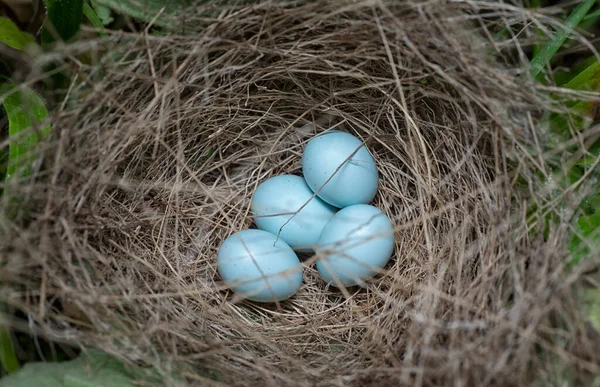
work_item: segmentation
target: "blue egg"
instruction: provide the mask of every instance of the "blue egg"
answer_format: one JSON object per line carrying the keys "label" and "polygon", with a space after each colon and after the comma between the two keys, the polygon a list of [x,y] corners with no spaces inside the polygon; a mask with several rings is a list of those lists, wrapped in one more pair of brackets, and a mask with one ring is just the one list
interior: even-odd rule
{"label": "blue egg", "polygon": [[276,236],[266,231],[250,229],[238,232],[226,238],[218,250],[217,263],[219,274],[227,285],[233,290],[248,299],[259,302],[270,302],[281,301],[290,297],[298,291],[302,282],[302,269],[299,259],[291,248],[281,239],[277,240]]}
{"label": "blue egg", "polygon": [[[302,159],[302,168],[304,177],[310,188],[324,201],[336,207],[342,208],[352,205],[369,203],[376,194],[378,183],[378,173],[374,159],[367,149],[358,138],[348,133],[336,130],[332,130],[316,137],[309,141],[304,151]],[[360,146],[360,149],[350,157]]]}
{"label": "blue egg", "polygon": [[[314,196],[313,192],[302,177],[293,175],[279,175],[271,178],[261,183],[257,188],[252,199],[251,208],[257,227],[278,236],[293,248],[298,251],[308,252],[313,251],[313,246],[317,244],[322,230],[325,225],[338,210]],[[296,216],[291,216],[297,212]]]}
{"label": "blue egg", "polygon": [[323,230],[316,251],[318,255],[317,266],[319,273],[324,280],[334,286],[339,287],[340,285],[349,286],[360,284],[375,275],[389,260],[392,254],[394,246],[394,232],[392,223],[382,211],[371,205],[360,204],[347,207],[337,212]]}

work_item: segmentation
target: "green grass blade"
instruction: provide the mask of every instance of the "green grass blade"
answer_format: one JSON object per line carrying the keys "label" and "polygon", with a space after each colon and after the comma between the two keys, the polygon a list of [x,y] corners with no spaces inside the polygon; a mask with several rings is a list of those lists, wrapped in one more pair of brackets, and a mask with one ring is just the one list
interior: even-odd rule
{"label": "green grass blade", "polygon": [[586,16],[585,16],[583,20],[585,21],[590,20],[596,18],[600,18],[600,9],[599,9],[595,11],[590,13]]}
{"label": "green grass blade", "polygon": [[0,303],[0,362],[5,370],[9,373],[15,372],[20,369],[20,365],[16,355],[10,331],[3,321],[4,319],[3,315],[4,309],[3,305]]}
{"label": "green grass blade", "polygon": [[531,62],[531,76],[536,77],[548,62],[556,53],[571,33],[579,24],[596,2],[596,0],[585,0],[574,10],[565,22],[563,29],[557,31],[553,37],[543,46],[538,54],[534,56]]}
{"label": "green grass blade", "polygon": [[19,28],[13,21],[6,17],[0,17],[0,41],[8,46],[21,51],[25,49],[30,45],[35,44],[35,38],[31,35],[20,30]]}
{"label": "green grass blade", "polygon": [[94,10],[88,3],[83,3],[83,12],[86,17],[94,27],[100,36],[104,38],[109,37],[105,30],[104,25],[97,14]]}
{"label": "green grass blade", "polygon": [[[51,129],[49,125],[43,128],[38,131],[30,130],[43,121],[49,116],[44,102],[36,92],[29,88],[17,88],[12,85],[0,85],[0,101],[3,105],[7,115],[9,123],[9,137],[11,140],[9,144],[9,157],[6,175],[6,181],[12,178],[19,173],[22,177],[27,176],[30,172],[32,163],[36,158],[35,148],[41,139],[48,134]],[[29,130],[31,131],[25,135],[21,133]]]}
{"label": "green grass blade", "polygon": [[591,64],[572,79],[568,82],[562,86],[562,87],[574,90],[596,90],[600,84],[600,62],[596,61]]}
{"label": "green grass blade", "polygon": [[10,331],[0,320],[0,361],[3,367],[8,373],[12,373],[20,369],[20,365],[15,352]]}
{"label": "green grass blade", "polygon": [[563,70],[557,70],[554,74],[554,80],[556,85],[562,87],[584,70],[599,60],[595,56],[591,56],[586,59],[578,63],[571,66],[567,69]]}
{"label": "green grass blade", "polygon": [[46,0],[47,16],[46,20],[42,29],[41,39],[44,44],[52,43],[58,38],[67,41],[79,31],[83,15],[83,0]]}
{"label": "green grass blade", "polygon": [[583,20],[579,26],[580,29],[587,31],[591,30],[597,24],[600,19],[600,14],[594,14],[593,17],[589,18],[586,16]]}
{"label": "green grass blade", "polygon": [[494,34],[494,40],[496,41],[500,41],[504,39],[508,36],[508,27],[507,29],[506,27]]}
{"label": "green grass blade", "polygon": [[[529,7],[532,8],[536,9],[541,7],[541,0],[532,0],[530,3]],[[538,55],[541,50],[541,45],[539,44],[535,44],[533,48],[533,54],[534,56]],[[538,37],[542,39],[544,37],[543,33],[539,28],[535,28],[534,30],[534,34]]]}
{"label": "green grass blade", "polygon": [[[564,104],[568,109],[568,113],[564,114],[552,114],[549,123],[549,127],[553,133],[560,135],[562,139],[567,139],[570,135],[570,129],[572,128],[577,131],[585,130],[591,123],[593,118],[592,114],[594,107],[593,102],[587,101],[569,101]],[[573,90],[579,90],[594,91],[600,89],[600,63],[596,60],[561,87]]]}

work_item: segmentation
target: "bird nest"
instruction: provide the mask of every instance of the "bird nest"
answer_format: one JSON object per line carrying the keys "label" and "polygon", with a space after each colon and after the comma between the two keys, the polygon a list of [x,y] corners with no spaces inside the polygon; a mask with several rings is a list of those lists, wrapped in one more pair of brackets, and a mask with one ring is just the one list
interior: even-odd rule
{"label": "bird nest", "polygon": [[[580,315],[572,302],[571,287],[577,277],[563,274],[566,230],[556,227],[545,236],[525,224],[526,190],[517,189],[515,170],[527,173],[535,162],[524,151],[537,138],[529,113],[539,98],[490,56],[485,24],[478,14],[494,6],[482,3],[477,10],[467,3],[376,1],[318,2],[302,1],[283,5],[269,2],[245,7],[220,6],[214,17],[198,16],[200,7],[187,13],[185,23],[203,27],[180,34],[117,33],[107,40],[85,42],[106,52],[96,64],[75,62],[72,56],[82,45],[62,45],[54,52],[77,76],[68,92],[68,101],[53,114],[53,135],[44,146],[44,163],[31,178],[12,187],[28,202],[26,214],[16,223],[3,223],[4,299],[28,319],[14,322],[14,327],[83,348],[99,347],[128,363],[154,366],[167,382],[174,371],[179,379],[195,384],[320,386],[375,385],[520,385],[554,371],[542,357],[555,355],[569,364],[589,369],[593,348],[584,349]],[[301,174],[301,155],[308,140],[330,128],[347,131],[362,139],[375,158],[381,181],[373,204],[387,213],[395,227],[395,251],[384,271],[365,286],[338,289],[325,284],[306,255],[303,286],[295,296],[276,305],[248,302],[226,288],[217,272],[216,253],[223,240],[236,231],[255,227],[250,212],[251,195],[259,183],[278,174]],[[563,346],[558,349],[554,341],[556,321],[563,323]]]}

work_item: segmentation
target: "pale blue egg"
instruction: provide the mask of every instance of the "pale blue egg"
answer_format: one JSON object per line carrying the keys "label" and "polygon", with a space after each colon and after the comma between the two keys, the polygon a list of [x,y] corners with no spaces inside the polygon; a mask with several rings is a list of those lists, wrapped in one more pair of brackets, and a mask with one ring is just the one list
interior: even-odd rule
{"label": "pale blue egg", "polygon": [[313,192],[302,177],[293,175],[279,175],[262,182],[256,189],[252,199],[251,208],[257,227],[278,236],[291,246],[294,250],[308,252],[313,251],[313,247],[318,242],[322,229],[335,213],[338,210],[314,196]]}
{"label": "pale blue egg", "polygon": [[299,259],[289,245],[271,233],[261,230],[250,229],[238,232],[226,238],[218,250],[217,263],[219,273],[224,282],[233,290],[248,299],[259,302],[270,302],[281,301],[290,297],[298,291],[302,282],[302,269]]}
{"label": "pale blue egg", "polygon": [[375,275],[389,260],[392,254],[394,246],[394,232],[392,223],[382,211],[371,205],[360,204],[347,207],[337,212],[323,229],[316,251],[318,255],[317,268],[322,278],[331,285],[339,287],[340,283],[347,287],[359,284]]}
{"label": "pale blue egg", "polygon": [[[302,168],[304,177],[309,186],[314,192],[318,192],[318,196],[326,202],[337,207],[342,208],[352,205],[369,203],[376,194],[378,183],[378,173],[374,159],[367,149],[358,138],[348,133],[336,130],[332,130],[316,137],[309,141],[305,148],[302,159]],[[360,146],[360,149],[350,157]]]}

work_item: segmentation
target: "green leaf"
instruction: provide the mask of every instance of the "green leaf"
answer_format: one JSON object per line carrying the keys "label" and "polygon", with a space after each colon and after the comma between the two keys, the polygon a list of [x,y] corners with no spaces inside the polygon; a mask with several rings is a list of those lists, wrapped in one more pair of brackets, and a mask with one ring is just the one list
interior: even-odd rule
{"label": "green leaf", "polygon": [[42,29],[41,39],[44,44],[51,43],[59,38],[66,42],[79,31],[82,20],[83,10],[83,0],[46,0],[47,17]]}
{"label": "green leaf", "polygon": [[574,10],[565,22],[564,27],[556,32],[552,38],[545,44],[543,46],[538,54],[534,56],[531,62],[531,76],[536,77],[544,67],[556,53],[575,28],[587,14],[596,2],[596,0],[585,0]]}
{"label": "green leaf", "polygon": [[592,19],[600,18],[600,9],[597,10],[593,12],[588,14],[583,20],[587,20],[585,21]]}
{"label": "green leaf", "polygon": [[[541,0],[532,0],[529,5],[529,8],[540,8],[541,6]],[[534,35],[538,38],[543,39],[544,35],[542,30],[538,28],[534,28]],[[541,50],[541,45],[539,44],[535,44],[533,48],[533,56],[538,55]]]}
{"label": "green leaf", "polygon": [[586,215],[593,214],[597,212],[600,212],[600,195],[596,194],[597,195],[592,195],[585,197],[582,201],[580,205],[580,207]]}
{"label": "green leaf", "polygon": [[[0,314],[0,362],[4,368],[8,373],[12,373],[19,370],[20,366],[14,348],[11,334],[9,329],[3,321],[3,316],[4,315]],[[5,308],[3,305],[0,305],[0,311]]]}
{"label": "green leaf", "polygon": [[20,30],[18,27],[13,21],[6,17],[0,17],[0,41],[8,46],[18,50],[22,50],[26,49],[30,45],[35,44],[35,38],[31,35]]}
{"label": "green leaf", "polygon": [[574,231],[568,243],[568,247],[571,254],[571,259],[567,267],[571,267],[592,254],[597,253],[600,246],[600,235],[598,231],[600,231],[600,211],[592,215],[583,215],[578,218],[574,226]]}
{"label": "green leaf", "polygon": [[[6,174],[6,169],[8,161],[8,152],[3,149],[0,149],[0,182],[5,180],[4,179]],[[0,189],[0,197],[2,194],[2,189]]]}
{"label": "green leaf", "polygon": [[550,122],[550,128],[553,133],[560,135],[563,140],[570,138],[570,133],[569,128],[573,127],[577,131],[581,131],[588,127],[592,122],[591,114],[593,110],[593,104],[583,101],[572,104],[567,104],[569,110],[566,115],[553,113]]}
{"label": "green leaf", "polygon": [[[587,15],[580,24],[579,28],[586,31],[590,31],[593,27],[597,25],[598,21],[599,19],[600,21],[600,14],[596,12]],[[591,15],[593,17],[587,17]]]}
{"label": "green leaf", "polygon": [[[561,136],[565,139],[570,137],[569,128],[572,127],[578,131],[582,130],[588,127],[592,123],[593,102],[587,101],[571,101],[564,104],[569,110],[567,114],[552,114],[548,124],[552,132]],[[561,87],[573,90],[579,90],[594,91],[600,89],[600,63],[596,60]]]}
{"label": "green leaf", "polygon": [[586,68],[575,76],[575,77],[565,84],[562,87],[574,90],[596,90],[600,84],[600,62],[596,61],[592,63]]}
{"label": "green leaf", "polygon": [[83,3],[83,12],[86,17],[95,28],[99,35],[103,37],[108,37],[108,36],[104,28],[104,25],[98,16],[95,11],[88,3]]}
{"label": "green leaf", "polygon": [[[187,15],[185,11],[191,6],[200,6],[206,4],[213,5],[217,3],[225,5],[234,5],[238,6],[256,3],[258,0],[238,0],[234,1],[228,0],[172,0],[168,1],[162,0],[94,0],[99,4],[107,7],[113,10],[116,14],[125,15],[148,23],[153,22],[153,26],[156,26],[168,31],[174,30],[188,32],[197,31],[202,28],[202,24],[197,18],[192,22],[185,24],[181,22],[186,20],[181,17]],[[212,15],[209,11],[201,16],[208,17],[218,17],[218,7],[214,7]]]}
{"label": "green leaf", "polygon": [[160,379],[156,370],[152,369],[131,368],[127,367],[121,362],[104,353],[97,351],[90,351],[86,354],[82,354],[76,359],[71,361],[58,363],[46,363],[42,362],[25,364],[21,370],[0,380],[0,387],[15,387],[34,386],[57,387],[129,387],[140,386],[135,381],[143,381],[151,385],[160,385]]}
{"label": "green leaf", "polygon": [[94,10],[105,27],[114,21],[113,17],[112,17],[110,8],[100,4],[96,1],[95,0],[91,0],[91,5]]}
{"label": "green leaf", "polygon": [[590,57],[564,70],[557,70],[554,74],[555,85],[563,86],[580,73],[598,60],[595,56],[590,56]]}
{"label": "green leaf", "polygon": [[589,289],[585,291],[583,298],[584,300],[584,309],[587,316],[588,320],[597,331],[600,331],[600,289]]}
{"label": "green leaf", "polygon": [[[587,151],[586,155],[578,161],[576,165],[583,167],[589,167],[593,165],[600,156],[600,139],[594,142]],[[598,188],[600,189],[600,185]]]}
{"label": "green leaf", "polygon": [[[150,22],[154,20],[154,25],[171,30],[181,28],[177,20],[177,16],[181,15],[182,11],[193,4],[193,0],[174,0],[170,1],[158,0],[97,0],[98,4],[103,5],[112,9],[117,13],[127,15],[133,18],[141,20],[145,22]],[[157,19],[156,17],[160,13],[160,15]],[[164,8],[164,12],[160,12]]]}
{"label": "green leaf", "polygon": [[[6,85],[0,85],[0,103],[2,103],[7,114],[9,123],[9,157],[6,175],[6,180],[13,178],[18,174],[23,177],[29,174],[33,163],[37,157],[36,149],[39,142],[49,133],[51,129],[50,125],[38,130],[32,130],[49,116],[43,100],[36,92],[29,88]],[[28,130],[29,133],[22,134]]]}

